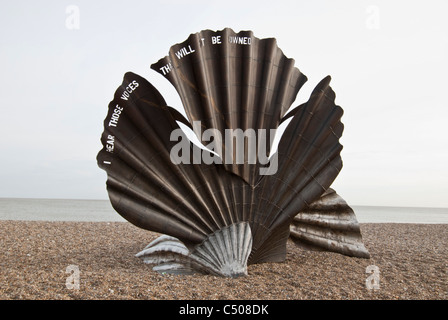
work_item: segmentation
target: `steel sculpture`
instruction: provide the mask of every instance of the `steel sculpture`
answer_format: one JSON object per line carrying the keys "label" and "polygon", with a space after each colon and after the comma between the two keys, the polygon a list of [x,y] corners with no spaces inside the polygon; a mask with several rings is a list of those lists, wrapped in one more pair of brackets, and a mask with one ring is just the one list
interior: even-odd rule
{"label": "steel sculpture", "polygon": [[[341,120],[343,110],[334,103],[335,95],[329,84],[330,76],[324,78],[315,88],[307,102],[289,111],[299,90],[307,79],[282,52],[273,38],[257,39],[251,31],[235,32],[227,28],[220,31],[205,30],[191,35],[187,40],[170,48],[169,55],[150,66],[169,80],[179,93],[188,119],[175,109],[167,105],[161,94],[148,81],[134,73],[126,73],[109,106],[101,139],[103,146],[97,157],[98,165],[107,172],[107,188],[112,206],[119,214],[138,227],[164,234],[136,255],[160,272],[183,273],[201,273],[232,277],[247,275],[247,264],[284,261],[288,237],[300,246],[315,250],[327,250],[357,257],[368,257],[369,253],[363,245],[359,225],[352,209],[329,187],[342,169],[340,137],[343,131]],[[286,120],[290,121],[282,135],[276,152],[271,152],[271,144],[277,128]],[[200,147],[190,142],[178,123],[190,127],[204,146]],[[257,142],[248,147],[247,140]],[[237,144],[242,133],[242,144]]]}

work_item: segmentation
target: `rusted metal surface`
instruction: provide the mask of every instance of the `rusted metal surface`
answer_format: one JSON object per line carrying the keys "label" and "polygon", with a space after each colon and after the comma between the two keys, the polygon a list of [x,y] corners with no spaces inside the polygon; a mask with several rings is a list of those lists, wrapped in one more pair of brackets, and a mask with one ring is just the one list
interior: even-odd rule
{"label": "rusted metal surface", "polygon": [[[170,54],[152,66],[169,80],[178,91],[189,119],[168,106],[161,95],[148,81],[133,73],[127,73],[109,106],[102,137],[103,148],[97,158],[99,166],[108,173],[107,187],[111,202],[116,211],[129,221],[142,228],[175,237],[191,252],[220,230],[239,223],[247,223],[250,228],[251,252],[247,259],[248,264],[269,261],[284,261],[286,254],[286,243],[294,217],[326,192],[342,168],[340,137],[343,131],[341,120],[343,110],[334,103],[335,94],[329,85],[331,77],[326,77],[317,85],[308,101],[286,114],[306,78],[278,48],[274,39],[256,39],[250,31],[235,33],[229,29],[215,32],[208,30],[191,35],[186,41],[171,48]],[[204,129],[214,129],[224,134],[226,129],[259,129],[276,129],[287,117],[291,120],[281,138],[276,155],[279,161],[274,174],[260,175],[260,168],[271,165],[256,164],[220,163],[207,164],[193,161],[198,152],[212,157],[211,153],[188,143],[190,163],[173,163],[170,153],[179,141],[170,139],[171,133],[179,128],[177,120],[194,128],[194,121],[201,121],[202,128],[195,132],[200,140]],[[245,150],[245,160],[251,155]]]}

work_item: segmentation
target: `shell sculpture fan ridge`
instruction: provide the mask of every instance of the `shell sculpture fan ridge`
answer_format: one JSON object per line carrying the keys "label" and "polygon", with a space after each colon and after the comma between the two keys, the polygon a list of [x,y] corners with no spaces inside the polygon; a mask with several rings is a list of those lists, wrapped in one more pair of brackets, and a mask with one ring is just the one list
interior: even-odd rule
{"label": "shell sculpture fan ridge", "polygon": [[[235,32],[227,28],[220,31],[205,30],[191,35],[185,42],[172,46],[167,56],[150,67],[170,80],[179,94],[188,119],[175,109],[168,106],[162,96],[148,81],[134,73],[128,72],[109,105],[101,140],[103,147],[97,157],[98,165],[107,172],[107,189],[112,206],[123,217],[138,227],[163,234],[137,255],[145,262],[154,265],[154,271],[174,273],[200,273],[234,277],[247,274],[247,264],[285,261],[287,239],[306,249],[332,251],[351,256],[368,258],[369,254],[363,244],[359,225],[353,211],[330,186],[342,168],[340,137],[343,131],[341,120],[343,110],[334,103],[335,95],[329,84],[330,77],[324,78],[313,91],[308,101],[288,112],[299,90],[307,79],[282,52],[273,38],[257,39],[251,31]],[[288,118],[289,122],[280,139],[277,152],[271,152],[271,142],[279,125]],[[204,145],[200,147],[190,142],[178,123],[188,126]],[[243,145],[231,145],[237,138],[235,132],[243,133]],[[249,137],[258,142],[248,147]]]}

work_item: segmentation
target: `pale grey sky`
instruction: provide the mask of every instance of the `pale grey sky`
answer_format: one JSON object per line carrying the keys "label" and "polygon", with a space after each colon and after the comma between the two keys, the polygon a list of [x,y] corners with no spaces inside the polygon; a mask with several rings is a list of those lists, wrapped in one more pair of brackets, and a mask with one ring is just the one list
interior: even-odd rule
{"label": "pale grey sky", "polygon": [[[65,198],[107,199],[105,172],[97,167],[95,156],[101,148],[100,139],[108,105],[125,72],[132,71],[146,78],[157,87],[171,106],[181,108],[180,101],[173,87],[161,75],[150,69],[150,65],[166,55],[170,46],[183,41],[192,33],[205,29],[220,30],[228,26],[235,31],[252,30],[257,38],[276,37],[279,46],[287,56],[295,59],[296,65],[309,79],[299,94],[295,105],[307,100],[312,89],[326,75],[332,75],[332,86],[336,93],[336,103],[344,109],[345,132],[342,139],[344,168],[332,186],[352,205],[376,205],[448,207],[448,130],[445,124],[448,120],[447,90],[448,58],[448,1],[412,1],[218,1],[42,1],[4,2],[0,14],[0,155],[0,197]],[[73,11],[65,11],[72,5],[79,9],[79,29],[73,29]]]}

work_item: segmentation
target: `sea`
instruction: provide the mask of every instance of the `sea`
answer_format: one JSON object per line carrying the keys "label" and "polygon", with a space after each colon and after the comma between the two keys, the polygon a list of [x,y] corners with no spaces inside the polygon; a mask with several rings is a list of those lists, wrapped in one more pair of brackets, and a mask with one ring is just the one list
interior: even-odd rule
{"label": "sea", "polygon": [[[107,222],[126,221],[113,208],[109,200],[91,200],[37,199],[5,198],[0,198],[0,220],[50,221],[78,221]],[[364,206],[356,206],[352,206],[359,223],[408,223],[431,224],[448,224],[448,208],[428,208],[406,207]]]}

